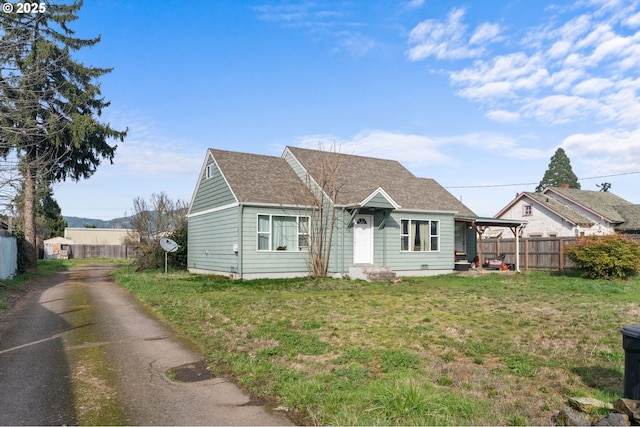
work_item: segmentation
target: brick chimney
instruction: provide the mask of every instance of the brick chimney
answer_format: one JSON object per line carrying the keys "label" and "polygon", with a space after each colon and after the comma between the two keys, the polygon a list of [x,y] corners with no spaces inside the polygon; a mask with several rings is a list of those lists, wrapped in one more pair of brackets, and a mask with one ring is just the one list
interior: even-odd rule
{"label": "brick chimney", "polygon": [[563,184],[560,184],[560,188],[567,189],[569,188],[569,184],[565,183],[561,183]]}

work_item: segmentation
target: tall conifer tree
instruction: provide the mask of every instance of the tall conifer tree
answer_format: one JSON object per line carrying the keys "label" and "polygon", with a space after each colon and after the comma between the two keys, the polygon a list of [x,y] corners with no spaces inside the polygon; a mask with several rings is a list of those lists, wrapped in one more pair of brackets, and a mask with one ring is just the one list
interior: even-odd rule
{"label": "tall conifer tree", "polygon": [[103,109],[110,105],[102,96],[97,79],[109,73],[111,69],[86,66],[74,60],[71,54],[82,48],[94,46],[101,38],[85,39],[75,37],[68,24],[78,19],[77,13],[82,6],[82,0],[69,4],[41,3],[36,14],[0,13],[0,30],[2,34],[0,41],[0,154],[6,159],[10,156],[17,157],[24,184],[24,220],[25,254],[28,269],[36,269],[37,263],[36,222],[36,184],[41,181],[49,183],[70,179],[77,180],[90,178],[103,159],[113,161],[117,145],[109,145],[109,140],[123,140],[127,132],[114,130],[110,125],[99,121]]}
{"label": "tall conifer tree", "polygon": [[534,191],[539,192],[549,186],[554,187],[558,187],[563,184],[567,184],[569,188],[580,189],[581,187],[576,176],[572,170],[571,164],[569,159],[565,152],[562,148],[558,148],[555,153],[551,158],[548,168],[539,184]]}

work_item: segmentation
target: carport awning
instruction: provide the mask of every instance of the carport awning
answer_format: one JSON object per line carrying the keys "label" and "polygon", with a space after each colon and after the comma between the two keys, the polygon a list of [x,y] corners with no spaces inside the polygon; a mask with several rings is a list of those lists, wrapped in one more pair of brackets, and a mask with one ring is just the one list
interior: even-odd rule
{"label": "carport awning", "polygon": [[485,217],[463,216],[456,216],[455,220],[462,222],[467,222],[478,227],[508,227],[508,228],[524,226],[528,222],[520,220],[512,220],[495,218]]}
{"label": "carport awning", "polygon": [[[467,222],[475,229],[478,236],[478,250],[479,258],[482,259],[482,247],[481,243],[482,235],[486,227],[503,227],[510,228],[514,234],[515,244],[515,254],[516,263],[515,267],[516,271],[520,272],[519,265],[520,262],[519,257],[519,229],[523,228],[527,223],[527,221],[502,219],[485,217],[463,216],[457,216],[454,220],[461,222]],[[480,263],[480,268],[482,268],[482,263]]]}

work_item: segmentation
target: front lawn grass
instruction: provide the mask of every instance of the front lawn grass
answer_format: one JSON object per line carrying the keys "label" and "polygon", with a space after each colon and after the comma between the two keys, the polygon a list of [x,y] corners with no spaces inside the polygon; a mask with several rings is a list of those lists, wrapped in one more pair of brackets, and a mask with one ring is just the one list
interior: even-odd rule
{"label": "front lawn grass", "polygon": [[540,272],[511,275],[490,274],[477,277],[451,275],[407,279],[397,284],[327,279],[304,279],[233,281],[220,277],[158,272],[137,273],[131,267],[116,270],[113,277],[182,331],[200,343],[215,375],[231,377],[249,392],[277,406],[285,406],[295,422],[309,424],[360,425],[548,425],[570,396],[588,396],[611,402],[622,396],[624,357],[620,327],[640,322],[640,277],[625,282],[593,281],[567,275]]}

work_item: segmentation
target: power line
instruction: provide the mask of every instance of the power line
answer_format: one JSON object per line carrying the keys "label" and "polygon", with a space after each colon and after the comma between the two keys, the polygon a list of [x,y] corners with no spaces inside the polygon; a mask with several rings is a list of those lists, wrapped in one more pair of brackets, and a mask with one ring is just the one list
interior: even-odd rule
{"label": "power line", "polygon": [[[540,184],[537,182],[532,182],[528,183],[524,183],[502,184],[474,185],[464,186],[448,186],[444,188],[451,189],[476,188],[490,188],[503,187],[520,186],[535,185]],[[636,174],[640,174],[640,171],[636,171],[630,172],[616,174],[596,176],[590,177],[578,178],[578,182],[579,181],[604,178]]]}

